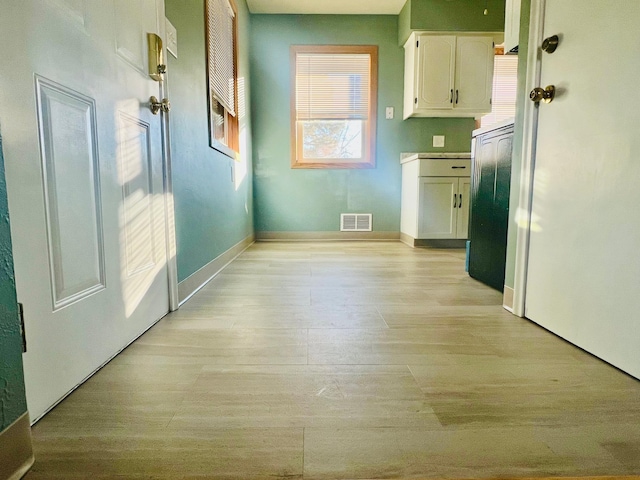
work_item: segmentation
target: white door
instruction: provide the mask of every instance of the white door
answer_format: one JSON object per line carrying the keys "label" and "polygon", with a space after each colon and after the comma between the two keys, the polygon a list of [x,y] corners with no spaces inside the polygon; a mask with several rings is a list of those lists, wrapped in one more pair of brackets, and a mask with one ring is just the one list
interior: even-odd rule
{"label": "white door", "polygon": [[168,311],[168,294],[160,116],[152,116],[146,104],[151,95],[159,96],[159,84],[148,78],[146,32],[163,33],[164,0],[23,0],[19,2],[3,2],[0,27],[5,42],[0,54],[0,117],[2,121],[18,296],[25,309],[28,350],[24,357],[28,406],[32,418],[37,418],[84,379]]}
{"label": "white door", "polygon": [[461,111],[467,111],[475,113],[490,112],[493,83],[494,48],[492,36],[461,36],[457,38],[456,55],[456,70],[454,100],[455,109]]}
{"label": "white door", "polygon": [[449,239],[456,238],[456,227],[458,196],[457,197],[458,177],[420,177],[419,188],[419,198],[418,239]]}
{"label": "white door", "polygon": [[422,109],[453,109],[453,81],[455,65],[455,54],[456,36],[436,36],[422,35],[417,38],[419,42],[418,51],[417,80],[419,84],[417,85],[418,99],[417,108]]}
{"label": "white door", "polygon": [[544,37],[560,34],[560,43],[554,54],[541,53],[541,86],[555,85],[558,94],[551,104],[540,103],[536,150],[532,218],[525,311],[527,317],[592,353],[635,376],[640,377],[640,314],[637,303],[640,287],[640,216],[637,211],[640,200],[638,181],[640,177],[640,99],[640,45],[637,26],[640,22],[640,2],[624,0],[547,0],[544,21]]}

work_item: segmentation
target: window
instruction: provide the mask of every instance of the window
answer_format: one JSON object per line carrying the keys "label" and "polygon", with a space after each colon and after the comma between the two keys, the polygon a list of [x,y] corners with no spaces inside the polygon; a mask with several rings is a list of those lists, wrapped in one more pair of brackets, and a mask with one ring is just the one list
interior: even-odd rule
{"label": "window", "polygon": [[291,46],[292,87],[291,92],[292,144],[292,168],[369,168],[375,166],[375,148],[377,81],[377,46]]}
{"label": "window", "polygon": [[210,146],[233,158],[238,150],[237,85],[237,10],[233,0],[206,0],[206,22],[208,81],[208,94]]}
{"label": "window", "polygon": [[494,78],[492,100],[492,112],[486,115],[481,118],[481,126],[484,127],[494,124],[515,116],[517,92],[517,79],[518,55],[503,55],[501,50],[496,49],[497,53],[495,57],[494,68]]}

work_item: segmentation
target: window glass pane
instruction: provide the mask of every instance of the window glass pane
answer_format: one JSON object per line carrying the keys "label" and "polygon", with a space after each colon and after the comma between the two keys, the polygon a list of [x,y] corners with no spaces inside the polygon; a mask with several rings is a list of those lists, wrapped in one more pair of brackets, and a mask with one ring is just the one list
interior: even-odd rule
{"label": "window glass pane", "polygon": [[302,126],[303,146],[303,155],[305,159],[357,159],[363,157],[363,138],[364,122],[357,120],[319,120],[315,121],[301,121]]}
{"label": "window glass pane", "polygon": [[211,103],[211,113],[212,133],[214,140],[215,140],[225,145],[229,145],[228,144],[225,133],[225,110],[223,106],[212,96]]}

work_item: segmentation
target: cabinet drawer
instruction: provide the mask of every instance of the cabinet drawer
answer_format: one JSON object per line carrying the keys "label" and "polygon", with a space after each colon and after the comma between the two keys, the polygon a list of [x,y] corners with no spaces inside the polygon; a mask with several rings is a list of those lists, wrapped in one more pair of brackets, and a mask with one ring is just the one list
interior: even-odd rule
{"label": "cabinet drawer", "polygon": [[457,177],[470,177],[471,173],[471,163],[470,159],[449,160],[450,159],[421,159],[420,162],[419,176],[429,176],[446,177],[450,176]]}

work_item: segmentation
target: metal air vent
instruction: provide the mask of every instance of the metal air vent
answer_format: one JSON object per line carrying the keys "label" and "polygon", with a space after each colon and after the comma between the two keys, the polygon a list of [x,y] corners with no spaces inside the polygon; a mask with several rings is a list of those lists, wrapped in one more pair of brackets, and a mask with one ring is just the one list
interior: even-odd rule
{"label": "metal air vent", "polygon": [[368,232],[372,231],[372,214],[341,214],[340,231],[359,231]]}

